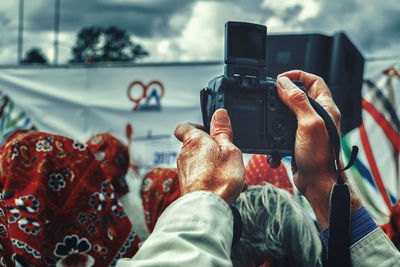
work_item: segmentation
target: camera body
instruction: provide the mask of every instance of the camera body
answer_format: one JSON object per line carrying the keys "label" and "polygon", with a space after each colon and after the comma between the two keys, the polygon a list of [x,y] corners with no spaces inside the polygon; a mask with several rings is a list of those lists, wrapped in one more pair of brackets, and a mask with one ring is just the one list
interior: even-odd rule
{"label": "camera body", "polygon": [[[200,95],[201,109],[205,131],[209,132],[212,115],[217,109],[222,108],[227,110],[231,121],[233,132],[233,142],[243,153],[266,154],[282,157],[294,154],[294,143],[297,126],[297,120],[294,114],[281,100],[277,91],[276,80],[266,76],[266,27],[262,25],[230,21],[225,24],[225,66],[224,75],[214,78],[208,83],[208,87],[201,90]],[[302,82],[294,81],[295,84],[304,90]]]}

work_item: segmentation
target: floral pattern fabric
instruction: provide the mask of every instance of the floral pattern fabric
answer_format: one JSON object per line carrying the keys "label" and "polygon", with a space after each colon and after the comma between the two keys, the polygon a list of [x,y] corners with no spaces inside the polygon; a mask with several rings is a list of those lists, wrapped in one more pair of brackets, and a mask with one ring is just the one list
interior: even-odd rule
{"label": "floral pattern fabric", "polygon": [[[177,169],[163,168],[155,168],[146,175],[142,182],[141,195],[143,203],[144,213],[147,227],[149,232],[152,232],[158,219],[166,208],[175,200],[180,197],[180,187]],[[276,169],[270,168],[266,161],[266,155],[254,155],[250,160],[245,170],[247,185],[262,185],[266,182],[273,184],[278,187],[286,190],[293,194],[293,187],[289,180],[286,170],[283,165]]]}
{"label": "floral pattern fabric", "polygon": [[[111,135],[101,134],[92,138],[85,144],[65,137],[39,132],[17,135],[6,143],[0,156],[0,184],[2,185],[11,237],[18,260],[38,266],[105,266],[114,265],[119,257],[132,257],[136,252],[140,241],[134,232],[133,227],[122,207],[119,198],[128,191],[124,178],[128,165],[129,159],[126,147]],[[100,158],[94,156],[100,152],[104,156]]]}
{"label": "floral pattern fabric", "polygon": [[175,200],[180,197],[180,188],[179,183],[178,174],[176,169],[164,168],[155,168],[148,173],[145,177],[142,184],[141,193],[142,198],[146,224],[150,233],[152,232],[158,219],[161,215],[164,210]]}
{"label": "floral pattern fabric", "polygon": [[277,187],[283,189],[287,190],[289,193],[294,194],[293,187],[289,179],[287,172],[285,168],[282,163],[278,168],[271,168],[267,162],[266,155],[253,155],[250,159],[245,169],[245,179],[249,186],[256,185],[262,185],[266,182],[272,184]]}
{"label": "floral pattern fabric", "polygon": [[7,218],[7,213],[6,206],[1,194],[0,195],[0,266],[6,266],[10,267],[15,266],[15,256],[16,256],[13,244],[12,244],[9,232],[9,226]]}

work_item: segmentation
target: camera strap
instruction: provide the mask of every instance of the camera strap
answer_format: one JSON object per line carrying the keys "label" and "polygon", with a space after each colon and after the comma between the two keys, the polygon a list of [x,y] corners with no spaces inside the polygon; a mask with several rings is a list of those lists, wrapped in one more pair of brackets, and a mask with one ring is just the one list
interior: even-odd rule
{"label": "camera strap", "polygon": [[333,185],[331,192],[329,204],[329,215],[328,238],[328,267],[338,266],[345,267],[350,266],[350,247],[351,225],[350,217],[351,213],[350,190],[348,186],[345,182],[341,174],[345,170],[351,167],[357,158],[358,150],[358,146],[353,146],[351,156],[348,165],[342,169],[339,169],[340,138],[336,127],[332,119],[324,108],[312,98],[308,97],[309,101],[318,114],[321,116],[324,121],[329,137],[332,148],[333,147],[335,155],[335,163],[333,167],[338,175],[337,183]]}
{"label": "camera strap", "polygon": [[231,205],[230,207],[233,217],[233,236],[232,243],[231,247],[233,248],[236,243],[240,240],[242,232],[243,224],[241,217],[241,216],[238,210],[235,206]]}

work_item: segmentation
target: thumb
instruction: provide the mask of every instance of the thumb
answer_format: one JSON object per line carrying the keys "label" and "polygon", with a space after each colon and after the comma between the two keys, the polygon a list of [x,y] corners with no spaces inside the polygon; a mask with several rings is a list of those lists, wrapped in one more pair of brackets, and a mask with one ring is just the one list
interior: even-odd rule
{"label": "thumb", "polygon": [[232,142],[233,136],[231,124],[227,111],[224,109],[218,109],[213,115],[211,122],[210,129],[210,134],[213,139],[221,146],[228,146],[232,145]]}

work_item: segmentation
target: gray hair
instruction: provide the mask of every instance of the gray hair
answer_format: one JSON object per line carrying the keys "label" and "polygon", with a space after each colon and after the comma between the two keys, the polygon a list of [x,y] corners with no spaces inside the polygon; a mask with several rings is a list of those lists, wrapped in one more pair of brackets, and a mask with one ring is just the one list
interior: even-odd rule
{"label": "gray hair", "polygon": [[239,210],[243,223],[242,235],[239,242],[234,245],[232,249],[231,258],[234,266],[246,266],[253,262],[257,266],[262,264],[267,260],[272,262],[272,266],[322,266],[322,245],[317,228],[310,217],[296,199],[286,191],[277,188],[269,183],[264,186],[250,186],[246,192],[242,193],[234,205]]}

